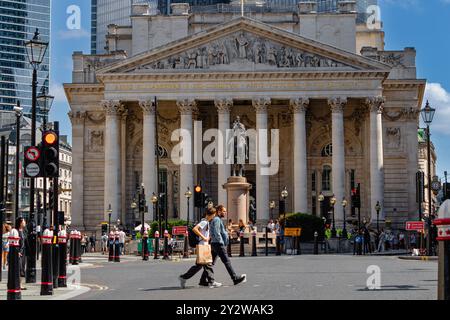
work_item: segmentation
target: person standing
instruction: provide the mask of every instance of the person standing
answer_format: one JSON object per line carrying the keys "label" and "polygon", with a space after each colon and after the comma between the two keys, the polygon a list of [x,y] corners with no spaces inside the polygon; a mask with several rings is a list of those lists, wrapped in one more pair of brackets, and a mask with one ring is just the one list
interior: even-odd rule
{"label": "person standing", "polygon": [[119,235],[119,243],[121,255],[125,254],[124,253],[124,251],[125,241],[126,235],[122,228],[120,228]]}
{"label": "person standing", "polygon": [[103,255],[107,253],[107,247],[108,239],[108,235],[105,233],[103,233],[101,240],[102,238],[102,253]]}
{"label": "person standing", "polygon": [[[229,240],[228,234],[221,219],[226,216],[227,210],[222,204],[217,207],[217,214],[214,218],[210,223],[210,231],[213,263],[214,266],[218,256],[224,264],[235,286],[236,285],[247,282],[247,277],[245,273],[239,276],[235,273],[230,260],[227,253],[227,247]],[[204,271],[200,283],[202,285],[206,285],[207,281],[207,275]]]}
{"label": "person standing", "polygon": [[[26,237],[27,239],[26,223],[25,219],[22,217],[20,217],[16,219],[15,229],[18,230],[20,240],[19,241],[19,269],[20,277],[23,278],[25,277],[26,259]],[[21,290],[25,290],[27,289],[21,286]],[[22,284],[22,280],[21,278],[21,282]]]}
{"label": "person standing", "polygon": [[383,252],[385,249],[385,239],[386,235],[383,228],[382,230],[381,228],[381,232],[379,236],[379,241],[378,245],[377,252]]}
{"label": "person standing", "polygon": [[[181,288],[185,289],[186,281],[196,275],[202,268],[206,274],[206,278],[209,288],[217,288],[222,286],[222,284],[214,280],[214,273],[211,265],[201,265],[195,264],[184,274],[179,276],[180,284]],[[213,220],[216,214],[216,211],[213,207],[206,212],[206,218],[203,219],[191,230],[200,238],[199,245],[205,245],[209,243],[210,237],[209,223]]]}
{"label": "person standing", "polygon": [[8,260],[9,248],[9,239],[8,239],[10,234],[11,228],[12,227],[7,224],[5,224],[1,227],[3,227],[2,246],[2,261],[3,265],[1,269],[6,270],[7,260]]}
{"label": "person standing", "polygon": [[95,234],[92,234],[89,239],[90,241],[90,250],[91,252],[95,252],[95,247],[96,241]]}
{"label": "person standing", "polygon": [[87,251],[87,236],[88,235],[84,234],[81,239],[81,248],[82,254],[85,254]]}

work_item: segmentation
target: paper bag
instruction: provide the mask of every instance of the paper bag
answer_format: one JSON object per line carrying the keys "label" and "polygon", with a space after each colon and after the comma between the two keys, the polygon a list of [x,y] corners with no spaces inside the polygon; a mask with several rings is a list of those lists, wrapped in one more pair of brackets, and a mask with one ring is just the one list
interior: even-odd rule
{"label": "paper bag", "polygon": [[196,249],[197,255],[196,264],[199,265],[205,265],[212,264],[213,260],[212,257],[211,246],[209,245],[197,245]]}

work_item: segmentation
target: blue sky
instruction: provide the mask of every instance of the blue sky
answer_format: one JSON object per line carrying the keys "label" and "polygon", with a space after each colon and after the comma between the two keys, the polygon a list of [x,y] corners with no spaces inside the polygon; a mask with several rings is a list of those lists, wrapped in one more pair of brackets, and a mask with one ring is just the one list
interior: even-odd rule
{"label": "blue sky", "polygon": [[[436,116],[431,128],[435,145],[438,153],[438,173],[442,178],[444,169],[450,172],[450,60],[450,0],[379,0],[381,9],[381,17],[384,24],[383,28],[386,34],[386,50],[397,50],[406,47],[415,47],[417,51],[417,65],[418,77],[428,80],[426,97],[437,110]],[[61,131],[65,134],[71,135],[70,122],[67,116],[69,109],[61,84],[71,81],[72,64],[71,59],[73,51],[90,52],[90,0],[53,0],[52,5],[52,18],[51,73],[51,92],[56,98],[50,116],[50,121],[60,121]],[[66,11],[70,5],[78,5],[81,10],[81,30],[70,31],[65,24],[69,16]]]}

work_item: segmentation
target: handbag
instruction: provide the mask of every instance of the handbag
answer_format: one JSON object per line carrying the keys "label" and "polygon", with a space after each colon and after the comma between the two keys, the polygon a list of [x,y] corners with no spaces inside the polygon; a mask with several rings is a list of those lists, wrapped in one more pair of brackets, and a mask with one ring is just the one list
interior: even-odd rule
{"label": "handbag", "polygon": [[209,244],[204,244],[206,245],[197,245],[196,248],[197,255],[196,262],[197,265],[205,265],[212,264],[213,260],[212,256],[211,247]]}

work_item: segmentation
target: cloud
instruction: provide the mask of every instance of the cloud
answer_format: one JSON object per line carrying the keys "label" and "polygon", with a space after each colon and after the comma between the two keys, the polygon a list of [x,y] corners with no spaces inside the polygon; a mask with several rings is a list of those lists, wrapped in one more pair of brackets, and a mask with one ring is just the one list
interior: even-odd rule
{"label": "cloud", "polygon": [[82,28],[78,30],[61,30],[57,32],[57,36],[59,40],[70,40],[75,39],[90,38],[91,35],[90,32],[85,30],[85,29]]}
{"label": "cloud", "polygon": [[449,124],[450,120],[450,92],[445,89],[440,83],[428,83],[426,88],[424,106],[427,99],[431,106],[436,109],[436,113],[432,125],[431,123],[432,129],[431,130],[435,132],[450,136],[450,128]]}
{"label": "cloud", "polygon": [[64,89],[62,85],[58,83],[52,83],[50,87],[50,91],[49,93],[55,97],[54,102],[61,103],[67,103],[67,101]]}

